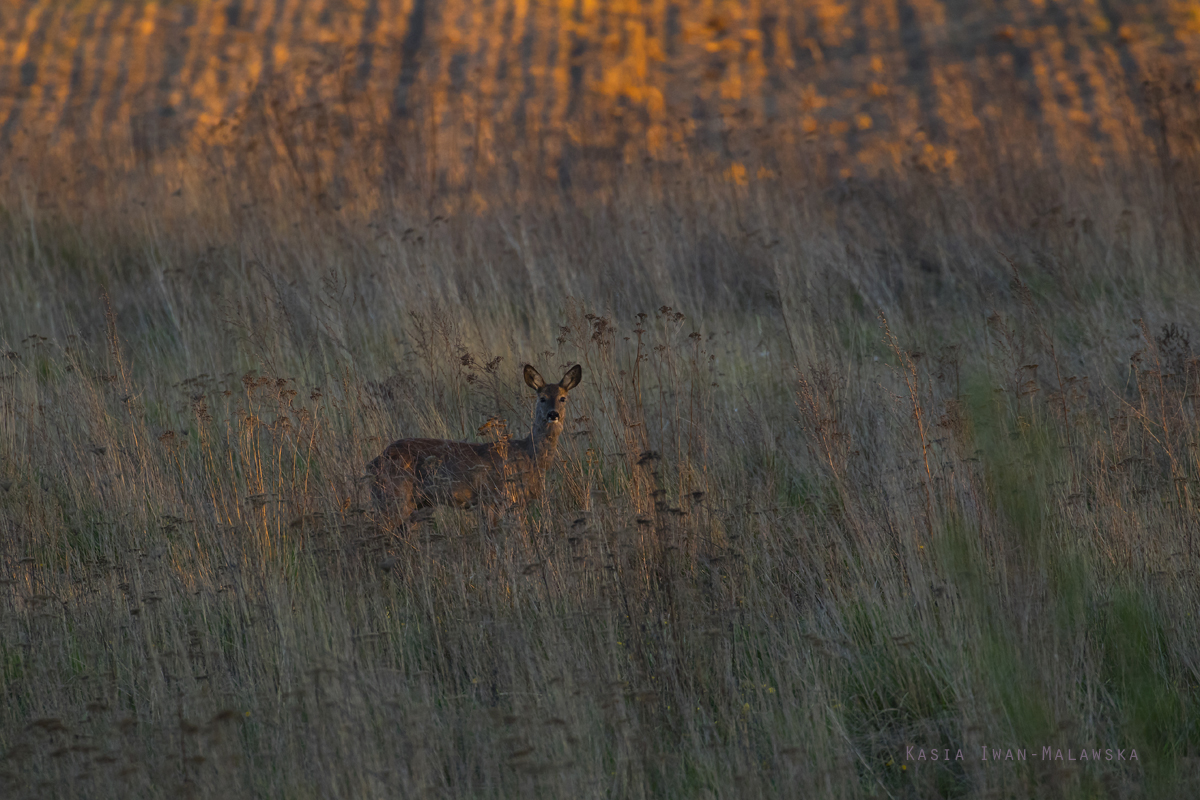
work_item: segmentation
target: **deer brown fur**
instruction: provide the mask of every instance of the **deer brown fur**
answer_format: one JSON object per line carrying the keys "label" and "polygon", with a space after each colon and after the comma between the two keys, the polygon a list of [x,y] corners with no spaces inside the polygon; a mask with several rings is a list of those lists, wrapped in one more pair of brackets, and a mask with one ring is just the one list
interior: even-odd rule
{"label": "deer brown fur", "polygon": [[372,477],[372,495],[377,507],[405,522],[415,521],[414,516],[439,504],[467,508],[483,504],[493,512],[514,503],[535,498],[539,495],[545,473],[553,464],[565,417],[568,394],[582,379],[581,365],[573,366],[557,384],[547,384],[533,366],[524,365],[524,380],[537,394],[532,432],[522,440],[487,443],[476,443],[424,438],[401,439],[392,443],[366,469]]}

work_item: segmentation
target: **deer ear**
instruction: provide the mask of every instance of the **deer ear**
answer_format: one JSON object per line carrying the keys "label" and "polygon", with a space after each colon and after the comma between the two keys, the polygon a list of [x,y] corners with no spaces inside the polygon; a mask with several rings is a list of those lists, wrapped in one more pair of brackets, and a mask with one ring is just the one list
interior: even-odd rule
{"label": "deer ear", "polygon": [[535,368],[527,363],[524,368],[524,379],[527,385],[535,390],[539,390],[545,386],[545,381]]}
{"label": "deer ear", "polygon": [[560,382],[560,387],[566,391],[569,391],[579,384],[582,374],[582,370],[581,366],[577,364],[568,371]]}

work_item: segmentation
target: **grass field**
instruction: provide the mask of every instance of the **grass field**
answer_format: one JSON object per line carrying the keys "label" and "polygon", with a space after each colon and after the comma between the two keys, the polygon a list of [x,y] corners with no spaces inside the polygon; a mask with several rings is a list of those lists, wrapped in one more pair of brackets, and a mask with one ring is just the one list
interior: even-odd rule
{"label": "grass field", "polygon": [[[0,10],[0,796],[10,797],[471,797],[1190,798],[1200,795],[1200,585],[1198,579],[1200,235],[1197,6],[1193,3],[737,3],[109,2],[26,0]],[[548,376],[582,363],[563,444],[541,499],[500,518],[445,508],[411,531],[373,510],[364,466],[392,439],[419,435],[474,440],[528,433],[533,396],[519,376],[528,361]]]}

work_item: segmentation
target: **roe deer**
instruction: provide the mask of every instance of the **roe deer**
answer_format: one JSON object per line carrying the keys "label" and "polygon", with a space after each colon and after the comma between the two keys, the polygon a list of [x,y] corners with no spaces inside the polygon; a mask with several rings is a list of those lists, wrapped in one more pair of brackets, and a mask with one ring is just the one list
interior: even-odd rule
{"label": "roe deer", "polygon": [[581,365],[574,365],[557,384],[547,384],[535,368],[525,364],[524,381],[538,393],[531,436],[520,440],[480,444],[438,439],[414,438],[394,441],[366,469],[373,476],[372,493],[376,505],[405,523],[419,521],[418,513],[438,505],[472,508],[482,503],[488,507],[493,521],[496,507],[538,497],[545,472],[553,463],[559,438],[562,432],[568,394],[581,380]]}

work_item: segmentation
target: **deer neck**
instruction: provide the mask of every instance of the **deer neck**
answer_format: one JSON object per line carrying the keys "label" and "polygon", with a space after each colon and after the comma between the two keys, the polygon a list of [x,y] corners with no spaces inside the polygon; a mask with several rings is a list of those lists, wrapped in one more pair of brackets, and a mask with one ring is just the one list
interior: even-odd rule
{"label": "deer neck", "polygon": [[519,442],[520,449],[535,465],[537,469],[544,470],[550,467],[554,460],[558,445],[561,429],[535,429],[530,436]]}

